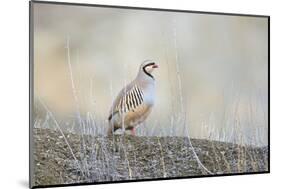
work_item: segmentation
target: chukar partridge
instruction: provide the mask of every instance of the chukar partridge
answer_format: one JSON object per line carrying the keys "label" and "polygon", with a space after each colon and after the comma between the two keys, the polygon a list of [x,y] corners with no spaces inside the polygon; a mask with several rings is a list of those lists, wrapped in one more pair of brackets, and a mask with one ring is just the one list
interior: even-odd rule
{"label": "chukar partridge", "polygon": [[145,60],[140,66],[139,71],[135,79],[121,90],[118,95],[114,101],[112,106],[110,110],[109,117],[108,116],[109,124],[108,135],[112,135],[115,131],[115,130],[120,129],[131,130],[132,135],[135,135],[134,129],[137,125],[141,123],[147,118],[150,113],[154,103],[155,89],[155,80],[152,74],[153,70],[159,66],[156,63],[150,60]]}

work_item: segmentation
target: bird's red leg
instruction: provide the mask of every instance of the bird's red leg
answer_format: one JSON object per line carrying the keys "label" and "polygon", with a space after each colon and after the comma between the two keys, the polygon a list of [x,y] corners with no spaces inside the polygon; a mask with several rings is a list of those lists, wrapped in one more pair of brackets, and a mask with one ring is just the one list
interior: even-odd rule
{"label": "bird's red leg", "polygon": [[132,128],[131,131],[131,133],[134,137],[135,135],[135,128]]}

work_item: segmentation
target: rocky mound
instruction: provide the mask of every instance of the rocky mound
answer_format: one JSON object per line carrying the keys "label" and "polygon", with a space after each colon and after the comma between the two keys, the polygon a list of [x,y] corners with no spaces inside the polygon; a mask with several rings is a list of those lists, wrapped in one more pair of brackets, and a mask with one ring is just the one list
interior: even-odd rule
{"label": "rocky mound", "polygon": [[[80,135],[69,133],[62,133],[58,131],[49,129],[34,129],[34,171],[33,182],[35,186],[42,185],[68,184],[72,183],[91,182],[99,182],[144,179],[162,178],[169,177],[183,177],[204,175],[209,174],[198,162],[186,137],[141,137],[126,135],[125,136],[119,135],[112,138],[101,136]],[[266,146],[261,148],[246,146],[240,146],[235,144],[197,139],[191,139],[192,144],[197,155],[201,162],[208,170],[214,174],[220,174],[249,172],[261,172],[268,171],[268,150]]]}

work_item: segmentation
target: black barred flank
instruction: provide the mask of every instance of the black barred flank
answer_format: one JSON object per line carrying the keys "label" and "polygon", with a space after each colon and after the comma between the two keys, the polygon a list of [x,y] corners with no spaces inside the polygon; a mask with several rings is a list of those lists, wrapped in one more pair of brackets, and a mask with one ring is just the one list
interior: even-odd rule
{"label": "black barred flank", "polygon": [[115,113],[120,112],[127,113],[125,112],[133,111],[140,105],[143,103],[143,94],[139,87],[136,84],[134,87],[129,90],[131,91],[127,91],[126,95],[120,99],[120,101],[116,106],[114,110],[117,112],[115,112],[109,116],[108,120],[111,120]]}

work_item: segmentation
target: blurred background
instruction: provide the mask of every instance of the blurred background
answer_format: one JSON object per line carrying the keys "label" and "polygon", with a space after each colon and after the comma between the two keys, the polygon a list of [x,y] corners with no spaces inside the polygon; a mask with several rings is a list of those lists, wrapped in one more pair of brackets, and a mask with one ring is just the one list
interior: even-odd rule
{"label": "blurred background", "polygon": [[77,132],[83,130],[79,125],[79,119],[88,126],[98,128],[94,134],[104,134],[107,128],[107,119],[112,102],[120,90],[127,83],[134,79],[143,60],[152,59],[161,66],[153,75],[156,79],[156,101],[152,112],[145,123],[137,128],[137,135],[178,136],[184,136],[188,134],[193,138],[202,138],[255,145],[267,145],[268,137],[268,26],[267,18],[259,17],[234,16],[140,10],[98,7],[71,6],[35,3],[34,9],[34,99],[35,127],[49,127],[52,119],[56,119],[62,129]]}

